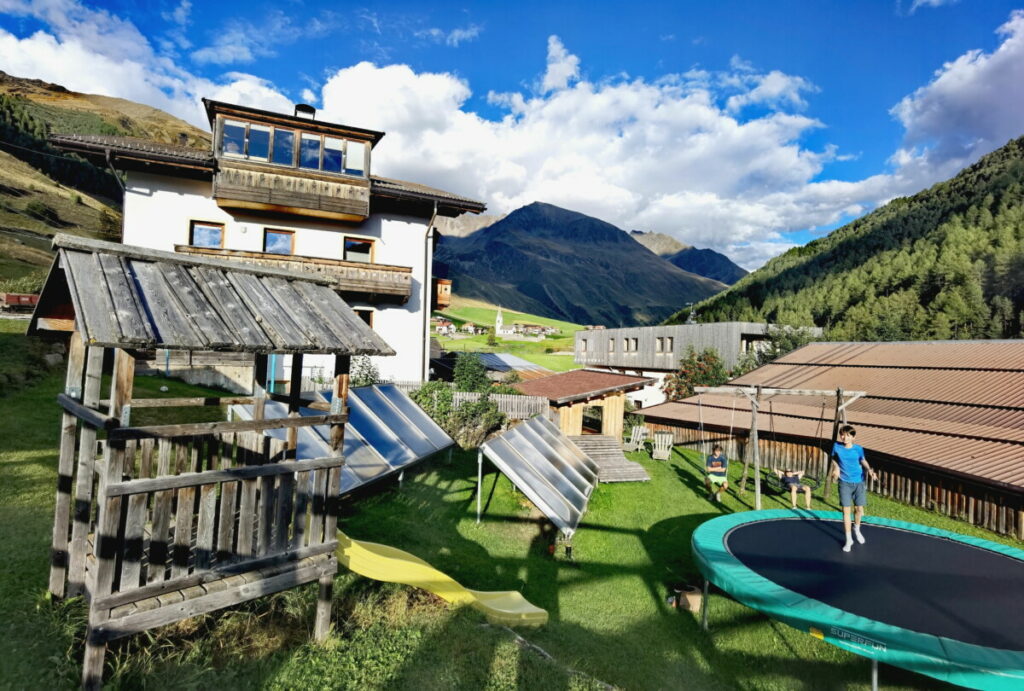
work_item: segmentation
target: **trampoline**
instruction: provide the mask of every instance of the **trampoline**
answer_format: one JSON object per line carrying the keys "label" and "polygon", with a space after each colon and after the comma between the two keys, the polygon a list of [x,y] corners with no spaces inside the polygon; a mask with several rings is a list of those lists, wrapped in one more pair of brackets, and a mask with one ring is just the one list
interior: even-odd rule
{"label": "trampoline", "polygon": [[[705,579],[744,604],[829,643],[872,659],[875,684],[879,661],[966,687],[985,689],[1021,689],[1024,683],[1024,550],[921,525],[865,516],[862,531],[867,542],[846,553],[841,550],[844,537],[840,512],[769,510],[727,515],[704,522],[693,534],[693,554]],[[707,624],[706,603],[702,620]]]}

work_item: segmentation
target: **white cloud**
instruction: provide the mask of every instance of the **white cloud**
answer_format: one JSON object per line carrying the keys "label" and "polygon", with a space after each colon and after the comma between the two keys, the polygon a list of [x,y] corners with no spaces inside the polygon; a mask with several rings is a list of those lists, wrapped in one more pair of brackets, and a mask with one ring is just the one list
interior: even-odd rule
{"label": "white cloud", "polygon": [[808,106],[801,96],[801,91],[814,92],[819,91],[817,87],[804,78],[785,74],[775,69],[767,74],[754,76],[751,80],[754,84],[754,89],[730,97],[727,102],[727,109],[735,113],[747,105],[758,104],[779,107],[787,105],[801,109]]}
{"label": "white cloud", "polygon": [[579,78],[579,58],[568,51],[557,36],[553,35],[548,38],[547,67],[541,83],[541,92],[547,92],[566,88],[570,82]]}
{"label": "white cloud", "polygon": [[960,0],[914,0],[909,10],[909,14],[913,14],[918,9],[922,7],[935,7],[946,6],[955,4]]}
{"label": "white cloud", "polygon": [[442,43],[451,47],[457,47],[462,43],[476,39],[482,31],[482,27],[475,24],[470,24],[465,27],[455,28],[447,32],[439,28],[435,27],[414,32],[415,37],[426,39],[438,43]]}
{"label": "white cloud", "polygon": [[258,58],[276,56],[278,48],[289,45],[299,40],[324,36],[337,26],[338,20],[333,13],[324,13],[300,25],[293,20],[292,16],[279,10],[268,13],[259,25],[242,19],[232,19],[216,30],[213,42],[193,52],[191,58],[198,63],[224,65],[253,62]]}
{"label": "white cloud", "polygon": [[901,148],[893,155],[893,163],[904,170],[916,170],[933,180],[947,177],[989,151],[1024,133],[1024,121],[1020,118],[1024,109],[1024,66],[1024,11],[1016,10],[997,32],[1005,39],[993,53],[973,50],[944,65],[936,73],[932,81],[901,100],[891,111],[906,129]]}

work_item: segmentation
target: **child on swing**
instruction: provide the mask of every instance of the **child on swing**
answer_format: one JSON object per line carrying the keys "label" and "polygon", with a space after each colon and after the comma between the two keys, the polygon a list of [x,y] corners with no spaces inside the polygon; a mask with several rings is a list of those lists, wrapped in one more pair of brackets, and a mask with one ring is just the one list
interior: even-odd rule
{"label": "child on swing", "polygon": [[728,460],[723,453],[723,447],[719,444],[715,444],[712,450],[712,454],[706,457],[706,469],[705,484],[710,496],[717,502],[721,502],[721,492],[728,489],[728,481],[727,477],[728,467]]}

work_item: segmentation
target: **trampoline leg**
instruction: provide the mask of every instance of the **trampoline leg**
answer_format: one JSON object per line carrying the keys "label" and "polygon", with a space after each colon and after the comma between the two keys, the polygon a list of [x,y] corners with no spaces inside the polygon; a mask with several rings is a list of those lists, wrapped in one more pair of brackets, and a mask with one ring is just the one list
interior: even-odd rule
{"label": "trampoline leg", "polygon": [[478,472],[477,495],[477,512],[476,523],[479,524],[481,515],[482,503],[481,497],[482,491],[482,477],[483,455],[483,451],[478,451]]}
{"label": "trampoline leg", "polygon": [[872,662],[871,685],[872,691],[878,691],[878,661],[873,659]]}
{"label": "trampoline leg", "polygon": [[708,607],[709,585],[709,581],[705,578],[703,586],[703,594],[701,604],[701,627],[704,632],[708,631]]}

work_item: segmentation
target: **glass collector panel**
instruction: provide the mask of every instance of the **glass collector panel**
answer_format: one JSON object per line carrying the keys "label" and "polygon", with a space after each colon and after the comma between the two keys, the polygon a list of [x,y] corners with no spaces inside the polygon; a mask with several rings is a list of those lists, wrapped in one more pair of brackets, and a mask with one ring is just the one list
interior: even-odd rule
{"label": "glass collector panel", "polygon": [[299,164],[301,168],[312,169],[319,169],[320,165],[320,159],[321,141],[319,136],[306,135],[304,133],[301,138],[300,151],[300,159]]}
{"label": "glass collector panel", "polygon": [[295,134],[293,131],[274,128],[274,139],[272,155],[272,162],[287,165],[294,165],[294,152]]}
{"label": "glass collector panel", "polygon": [[246,123],[242,122],[225,120],[223,127],[222,150],[224,154],[236,156],[242,156],[244,152]]}
{"label": "glass collector panel", "polygon": [[365,405],[357,397],[349,397],[349,423],[357,432],[379,454],[393,467],[401,466],[416,460],[416,454],[399,440],[396,435],[389,430],[371,414]]}
{"label": "glass collector panel", "polygon": [[373,413],[406,445],[411,448],[418,457],[424,457],[434,453],[436,449],[425,436],[418,432],[415,427],[390,405],[388,401],[377,391],[372,387],[362,387],[351,392],[368,406]]}
{"label": "glass collector panel", "polygon": [[343,144],[342,140],[326,137],[324,144],[323,170],[327,172],[333,172],[338,173],[342,171],[342,148]]}

